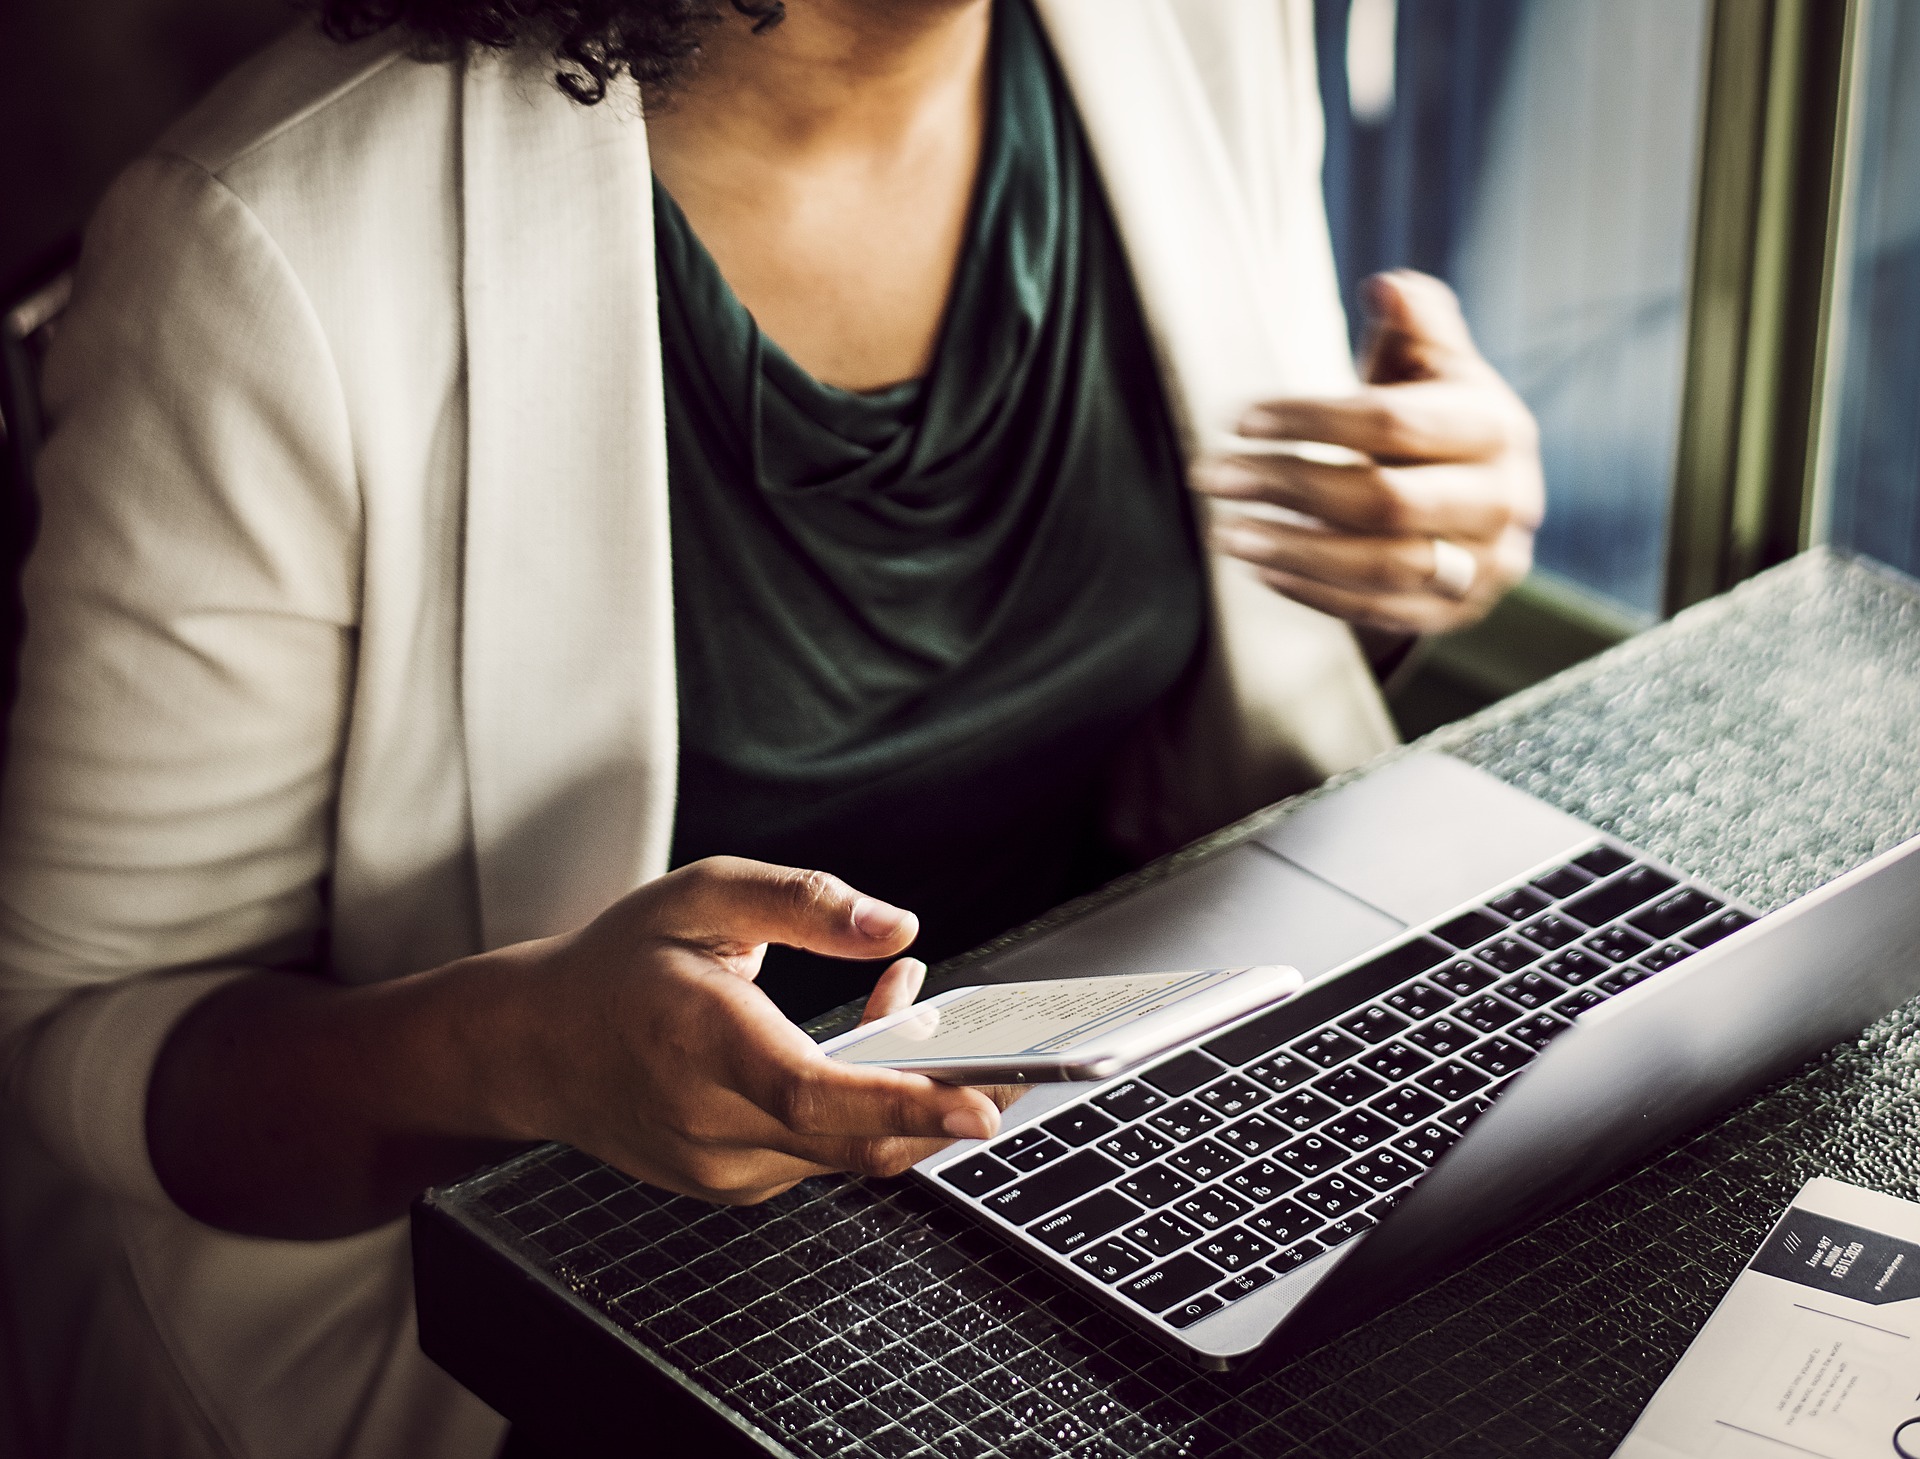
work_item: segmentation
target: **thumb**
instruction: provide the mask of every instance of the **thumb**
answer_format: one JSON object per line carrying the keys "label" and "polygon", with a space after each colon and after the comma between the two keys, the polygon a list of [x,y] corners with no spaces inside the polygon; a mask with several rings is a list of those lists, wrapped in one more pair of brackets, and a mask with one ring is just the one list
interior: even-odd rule
{"label": "thumb", "polygon": [[655,883],[663,900],[661,930],[677,940],[704,946],[724,955],[737,955],[771,941],[831,956],[866,960],[899,952],[918,936],[918,920],[912,913],[862,894],[829,873],[774,865],[733,857],[711,857],[677,869]]}
{"label": "thumb", "polygon": [[1364,285],[1363,299],[1368,318],[1361,373],[1369,384],[1387,384],[1473,375],[1486,368],[1473,340],[1454,292],[1443,281],[1415,270],[1403,269],[1371,276]]}

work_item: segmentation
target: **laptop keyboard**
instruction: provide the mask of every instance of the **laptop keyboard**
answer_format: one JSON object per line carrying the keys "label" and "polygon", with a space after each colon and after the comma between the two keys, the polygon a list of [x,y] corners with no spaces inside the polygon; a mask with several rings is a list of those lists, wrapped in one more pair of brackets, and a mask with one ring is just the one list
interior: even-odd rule
{"label": "laptop keyboard", "polygon": [[1190,1326],[1370,1228],[1437,1161],[1519,1070],[1580,1014],[1755,920],[1723,899],[1606,843],[1430,928],[1237,1027],[1115,1082],[938,1170],[937,1177],[979,1210],[1067,1261],[1076,1274],[1176,1330]]}

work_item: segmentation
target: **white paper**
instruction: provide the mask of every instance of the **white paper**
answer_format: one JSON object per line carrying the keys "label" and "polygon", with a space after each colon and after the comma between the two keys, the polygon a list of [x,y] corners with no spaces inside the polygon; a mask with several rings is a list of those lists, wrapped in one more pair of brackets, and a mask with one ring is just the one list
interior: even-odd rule
{"label": "white paper", "polygon": [[1816,1178],[1805,1185],[1615,1452],[1620,1459],[1920,1459],[1920,1205],[1829,1179]]}

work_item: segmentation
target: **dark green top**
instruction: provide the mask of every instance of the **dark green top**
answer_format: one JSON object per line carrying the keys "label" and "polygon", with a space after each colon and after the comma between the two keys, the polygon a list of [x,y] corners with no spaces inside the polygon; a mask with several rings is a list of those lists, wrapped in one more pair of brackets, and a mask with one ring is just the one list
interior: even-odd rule
{"label": "dark green top", "polygon": [[[1034,18],[1021,0],[1000,0],[993,15],[992,105],[967,240],[927,377],[867,394],[819,383],[758,329],[663,188],[655,184],[676,601],[681,762],[674,864],[721,853],[828,870],[921,916],[916,954],[930,961],[965,949],[1100,882],[1117,867],[1098,836],[1104,772],[1116,746],[1191,663],[1202,633],[1203,591],[1196,538],[1167,411],[1127,267],[1069,98]],[[789,1014],[805,1017],[867,990],[877,969],[774,948],[761,979]]]}

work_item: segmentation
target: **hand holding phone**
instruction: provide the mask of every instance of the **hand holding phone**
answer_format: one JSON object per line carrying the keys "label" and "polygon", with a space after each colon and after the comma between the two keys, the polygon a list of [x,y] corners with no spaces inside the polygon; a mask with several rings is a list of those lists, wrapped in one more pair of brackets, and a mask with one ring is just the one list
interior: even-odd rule
{"label": "hand holding phone", "polygon": [[1117,1075],[1177,1046],[1268,1007],[1299,990],[1303,977],[1291,967],[1262,966],[975,985],[958,988],[823,1043],[820,1050],[840,1062],[913,1071],[948,1083],[994,1085],[1103,1079]]}

